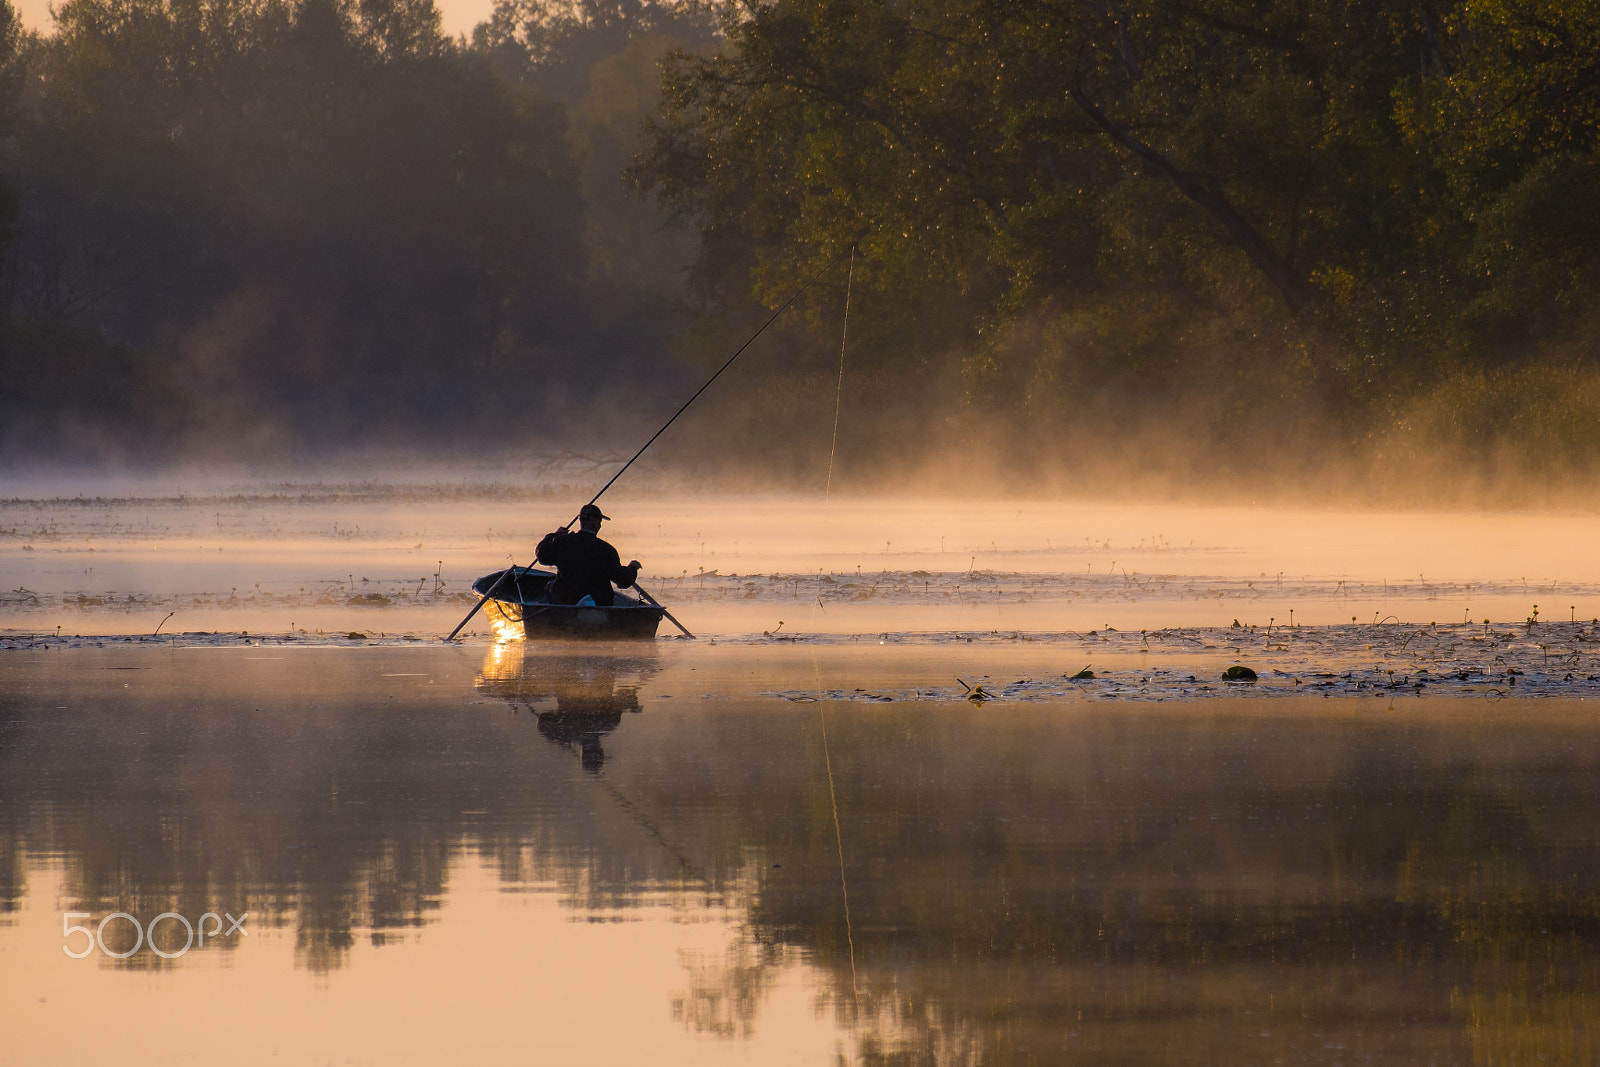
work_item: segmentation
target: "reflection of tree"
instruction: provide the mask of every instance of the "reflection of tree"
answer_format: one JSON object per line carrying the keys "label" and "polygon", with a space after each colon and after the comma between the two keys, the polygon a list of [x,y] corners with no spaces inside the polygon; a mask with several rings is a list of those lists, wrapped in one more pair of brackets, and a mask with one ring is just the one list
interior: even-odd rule
{"label": "reflection of tree", "polygon": [[[464,853],[484,857],[508,879],[556,883],[574,908],[617,908],[636,903],[645,886],[655,891],[684,881],[684,866],[636,831],[619,831],[589,791],[545,770],[556,751],[501,707],[466,705],[461,688],[380,686],[370,666],[342,657],[259,680],[235,674],[176,672],[166,686],[141,672],[139,688],[123,690],[122,675],[92,671],[52,679],[48,708],[6,697],[0,743],[0,899],[13,908],[26,892],[23,855],[60,855],[65,869],[62,907],[101,915],[124,910],[145,921],[169,909],[192,918],[208,910],[251,911],[250,928],[292,927],[300,964],[317,971],[341,966],[358,940],[383,944],[432,920],[445,893],[447,871]],[[140,951],[117,967],[177,966]]]}
{"label": "reflection of tree", "polygon": [[21,900],[25,893],[25,887],[20,854],[17,848],[6,842],[0,849],[0,924],[9,921],[7,916],[19,908]]}
{"label": "reflection of tree", "polygon": [[[361,938],[381,941],[432,919],[450,866],[466,849],[488,858],[508,881],[556,883],[573,908],[620,909],[663,887],[687,909],[733,905],[745,939],[727,959],[690,957],[673,1008],[689,1027],[736,1036],[761,1026],[760,1005],[785,965],[804,960],[823,975],[819,1003],[858,1032],[857,1057],[873,1062],[982,1062],[1024,1059],[1110,1062],[1315,1060],[1331,1042],[1346,1062],[1589,1060],[1600,994],[1600,827],[1600,737],[1530,715],[1511,727],[1358,715],[1178,710],[887,706],[828,711],[831,799],[815,707],[700,701],[637,717],[608,739],[604,775],[577,775],[570,754],[531,728],[523,708],[623,717],[656,663],[596,648],[565,654],[531,648],[480,669],[477,705],[458,687],[372,688],[373,668],[347,656],[271,693],[224,677],[142,691],[62,680],[43,709],[7,692],[0,748],[0,855],[57,854],[68,872],[63,908],[142,915],[246,904],[261,923],[293,927],[303,966],[338,967]],[[837,799],[852,927],[845,929],[831,800]],[[857,1006],[851,979],[852,938],[862,994]]]}
{"label": "reflection of tree", "polygon": [[548,650],[513,641],[496,645],[488,653],[477,684],[479,690],[505,699],[514,708],[525,705],[535,715],[540,735],[553,743],[578,753],[584,770],[599,774],[606,758],[600,740],[620,725],[623,714],[640,712],[638,689],[659,669],[653,647],[626,654],[561,644]]}
{"label": "reflection of tree", "polygon": [[[1554,730],[1510,744],[1452,728],[1311,721],[1236,721],[1117,712],[1069,721],[874,711],[828,720],[861,994],[856,1006],[826,777],[814,717],[763,715],[759,730],[729,717],[656,755],[657,766],[684,760],[727,796],[708,813],[707,840],[763,843],[748,912],[755,943],[793,946],[832,974],[827,998],[835,1015],[877,1035],[856,1050],[866,1062],[991,1062],[1028,1050],[1077,1050],[1085,1059],[1236,1062],[1246,1055],[1269,1062],[1334,1040],[1356,1055],[1399,1061],[1426,1059],[1439,1049],[1559,1053],[1597,1020],[1585,1007],[1600,999],[1599,839],[1586,820],[1598,797],[1595,743]],[[642,802],[690,808],[703,802],[686,778]],[[721,995],[695,993],[704,1004],[737,1003],[745,976],[730,966]],[[716,976],[701,967],[691,974],[694,989]]]}
{"label": "reflection of tree", "polygon": [[721,960],[709,960],[701,953],[681,952],[680,957],[688,979],[688,988],[672,997],[672,1014],[695,1031],[726,1037],[748,1037],[753,1033],[761,1002],[773,986],[786,955],[782,946],[755,942],[744,936],[730,944]]}
{"label": "reflection of tree", "polygon": [[[441,723],[392,718],[393,707],[373,707],[364,700],[339,712],[299,713],[282,708],[256,712],[229,702],[156,707],[115,703],[74,713],[74,744],[66,749],[38,739],[7,755],[6,787],[36,819],[53,810],[57,817],[20,828],[26,840],[43,838],[68,855],[66,890],[76,909],[101,914],[122,910],[146,920],[167,909],[193,918],[209,910],[253,911],[252,926],[295,925],[299,959],[314,970],[337,966],[359,930],[404,929],[420,925],[438,905],[452,841],[439,825],[440,815],[479,803],[470,784],[445,776],[431,784],[431,751],[462,745]],[[159,957],[139,952],[120,966],[163,966]]]}
{"label": "reflection of tree", "polygon": [[[24,839],[19,824],[23,814],[4,802],[6,791],[0,778],[0,924],[7,923],[9,914],[18,910],[26,891],[22,852]],[[0,769],[4,766],[5,754],[16,749],[18,736],[24,723],[20,717],[0,714]],[[0,697],[0,712],[9,712],[9,703]]]}
{"label": "reflection of tree", "polygon": [[1585,959],[1566,958],[1557,966],[1541,966],[1542,961],[1530,960],[1517,967],[1487,961],[1475,968],[1469,996],[1454,1006],[1471,1039],[1475,1064],[1550,1063],[1595,1063],[1600,1055],[1600,1043],[1596,1037],[1596,1025],[1600,1020],[1600,966],[1591,954]]}

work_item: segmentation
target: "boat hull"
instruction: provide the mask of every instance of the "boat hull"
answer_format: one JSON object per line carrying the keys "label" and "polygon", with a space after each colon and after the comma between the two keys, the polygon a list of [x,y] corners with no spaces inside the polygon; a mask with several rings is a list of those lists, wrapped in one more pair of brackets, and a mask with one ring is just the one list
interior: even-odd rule
{"label": "boat hull", "polygon": [[[520,628],[525,637],[531,640],[653,640],[665,612],[665,608],[640,602],[619,593],[615,605],[606,607],[553,604],[546,599],[546,589],[554,573],[530,568],[516,567],[511,578],[500,584],[486,606],[486,611],[512,628]],[[493,589],[504,571],[484,575],[473,584],[473,591],[481,596]]]}

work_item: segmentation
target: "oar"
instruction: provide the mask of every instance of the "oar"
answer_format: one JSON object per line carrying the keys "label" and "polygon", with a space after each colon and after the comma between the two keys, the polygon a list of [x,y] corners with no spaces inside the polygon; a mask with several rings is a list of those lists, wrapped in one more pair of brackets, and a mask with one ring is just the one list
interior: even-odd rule
{"label": "oar", "polygon": [[[500,576],[481,597],[471,610],[448,636],[442,639],[447,642],[453,640],[460,631],[476,614],[482,607],[514,573],[518,569],[513,562],[513,566],[503,571]],[[523,568],[524,572],[529,569],[531,568]]]}
{"label": "oar", "polygon": [[696,639],[694,635],[652,596],[635,582],[633,588],[641,597],[652,605],[661,608],[666,618],[670,621],[689,639]]}

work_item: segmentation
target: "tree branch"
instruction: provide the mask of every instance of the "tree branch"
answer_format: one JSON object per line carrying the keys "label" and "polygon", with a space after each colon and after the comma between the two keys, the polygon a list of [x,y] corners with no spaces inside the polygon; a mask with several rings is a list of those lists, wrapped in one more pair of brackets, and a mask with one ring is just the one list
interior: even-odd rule
{"label": "tree branch", "polygon": [[1223,193],[1213,188],[1198,176],[1181,168],[1166,156],[1136,137],[1109,118],[1085,93],[1075,78],[1068,94],[1086,116],[1113,140],[1172,183],[1181,193],[1223,225],[1234,242],[1277,289],[1291,315],[1303,322],[1310,318],[1315,302],[1308,287],[1295,269],[1273,249],[1255,228],[1244,218]]}

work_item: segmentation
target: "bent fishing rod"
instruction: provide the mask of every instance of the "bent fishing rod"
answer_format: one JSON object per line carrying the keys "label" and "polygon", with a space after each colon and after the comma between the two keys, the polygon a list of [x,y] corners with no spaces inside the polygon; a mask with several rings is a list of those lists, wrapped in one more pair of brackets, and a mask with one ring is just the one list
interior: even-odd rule
{"label": "bent fishing rod", "polygon": [[[762,324],[728,359],[641,447],[587,503],[592,506],[644,453],[733,363],[774,322],[794,303],[843,255],[842,251],[835,255],[767,318]],[[518,569],[513,562],[513,566],[505,570],[455,628],[444,640],[451,642],[483,606]],[[687,636],[693,638],[692,634],[668,612],[663,613]],[[634,582],[634,588],[653,605],[659,606],[658,602]],[[579,520],[576,515],[563,529],[568,528]]]}

